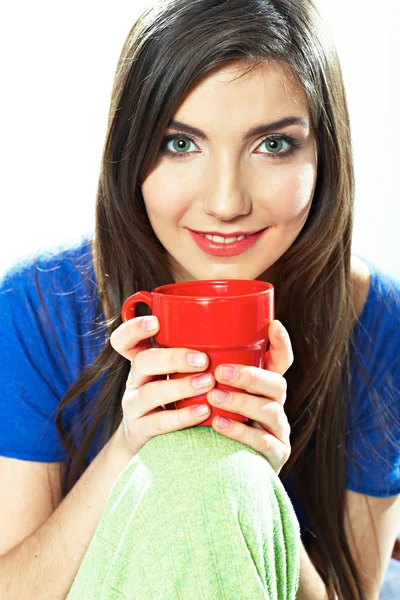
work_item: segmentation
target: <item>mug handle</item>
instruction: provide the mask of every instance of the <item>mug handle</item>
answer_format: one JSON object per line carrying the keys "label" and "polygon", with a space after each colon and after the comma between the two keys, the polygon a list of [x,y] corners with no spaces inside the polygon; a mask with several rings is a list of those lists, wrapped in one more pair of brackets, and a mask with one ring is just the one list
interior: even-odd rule
{"label": "mug handle", "polygon": [[136,317],[136,307],[139,302],[143,302],[147,304],[151,310],[152,306],[152,297],[150,292],[144,291],[139,291],[129,297],[124,303],[121,312],[122,321],[125,322],[131,319]]}

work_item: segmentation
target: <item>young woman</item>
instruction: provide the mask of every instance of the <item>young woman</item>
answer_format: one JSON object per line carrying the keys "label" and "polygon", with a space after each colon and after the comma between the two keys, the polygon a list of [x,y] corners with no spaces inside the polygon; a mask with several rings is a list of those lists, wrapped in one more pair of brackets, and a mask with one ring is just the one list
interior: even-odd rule
{"label": "young woman", "polygon": [[[4,276],[0,295],[3,350],[0,455],[2,533],[0,537],[0,597],[34,597],[79,598],[85,584],[85,598],[278,598],[363,600],[377,599],[400,521],[400,453],[399,284],[371,265],[351,255],[354,187],[349,120],[340,67],[332,41],[311,0],[170,0],[150,3],[133,26],[124,45],[116,73],[97,197],[96,227],[94,239],[16,267]],[[236,391],[225,401],[227,409],[250,418],[246,423],[213,421],[212,427],[198,427],[208,414],[194,415],[190,408],[175,410],[174,401],[206,391],[210,405],[218,402],[212,390],[223,371],[217,369],[203,388],[193,386],[196,375],[207,373],[207,364],[187,363],[190,348],[158,349],[143,306],[137,318],[122,324],[120,314],[123,302],[131,293],[174,281],[233,278],[268,280],[275,286],[277,320],[270,325],[265,370],[232,364]],[[228,505],[214,500],[210,470],[224,460],[224,452],[239,462],[246,493],[241,495],[229,483],[239,476],[231,462],[222,492],[246,522],[246,532],[223,527]],[[184,553],[197,550],[205,557],[222,553],[221,538],[233,551],[245,538],[248,552],[230,561],[235,592],[228,592],[228,577],[211,563],[189,565],[200,587],[192,589]],[[193,513],[213,510],[222,524],[202,538],[207,522],[180,535],[184,514],[172,511],[183,503]],[[244,251],[239,242],[219,239],[260,233]],[[129,540],[128,530],[142,552],[117,553]],[[162,516],[169,523],[168,536],[158,536],[154,526]],[[94,568],[102,560],[102,574],[89,569],[79,581],[85,561]],[[107,548],[95,546],[108,528]],[[168,373],[188,373],[184,379],[168,380]],[[199,455],[201,459],[191,479],[189,466]],[[126,596],[125,578],[138,587]],[[155,561],[155,570],[142,569],[149,557]],[[93,593],[103,575],[101,595]]]}

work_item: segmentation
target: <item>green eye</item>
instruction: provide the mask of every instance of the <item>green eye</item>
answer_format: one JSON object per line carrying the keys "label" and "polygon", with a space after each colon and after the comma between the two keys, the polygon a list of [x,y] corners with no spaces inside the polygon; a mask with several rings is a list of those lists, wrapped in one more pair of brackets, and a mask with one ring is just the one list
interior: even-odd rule
{"label": "green eye", "polygon": [[[188,138],[181,136],[175,137],[166,138],[165,145],[167,147],[167,151],[174,153],[182,154],[194,151],[189,149],[190,148],[190,144],[194,144],[194,142]],[[172,141],[172,148],[168,148],[168,146]]]}
{"label": "green eye", "polygon": [[288,149],[283,146],[285,143],[289,148],[289,144],[285,140],[276,138],[274,139],[267,139],[263,141],[261,145],[265,144],[268,151],[267,153],[271,153],[275,154],[279,153],[283,150],[284,150]]}
{"label": "green eye", "polygon": [[189,140],[181,139],[177,139],[173,140],[173,147],[177,152],[182,151],[188,151],[188,145],[189,147],[191,142],[187,141]]}

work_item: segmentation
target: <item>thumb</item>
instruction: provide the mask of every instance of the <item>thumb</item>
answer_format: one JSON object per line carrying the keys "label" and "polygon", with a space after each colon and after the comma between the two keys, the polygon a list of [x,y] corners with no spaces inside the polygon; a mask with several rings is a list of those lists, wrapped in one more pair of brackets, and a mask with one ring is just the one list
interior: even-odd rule
{"label": "thumb", "polygon": [[291,342],[287,331],[279,320],[275,320],[270,322],[268,330],[269,348],[265,355],[265,360],[264,369],[283,375],[288,370],[292,364],[294,359]]}

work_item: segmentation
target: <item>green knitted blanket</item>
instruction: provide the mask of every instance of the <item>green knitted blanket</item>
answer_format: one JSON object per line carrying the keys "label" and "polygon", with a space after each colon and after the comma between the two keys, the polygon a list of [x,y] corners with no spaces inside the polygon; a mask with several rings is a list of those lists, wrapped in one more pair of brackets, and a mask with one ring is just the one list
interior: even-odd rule
{"label": "green knitted blanket", "polygon": [[120,474],[111,490],[102,516],[66,600],[295,600],[298,585],[300,532],[294,510],[282,484],[264,456],[242,444],[224,437],[210,427],[198,426],[155,437],[147,443]]}

